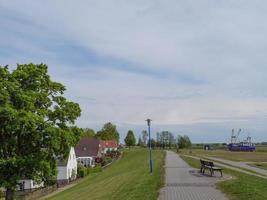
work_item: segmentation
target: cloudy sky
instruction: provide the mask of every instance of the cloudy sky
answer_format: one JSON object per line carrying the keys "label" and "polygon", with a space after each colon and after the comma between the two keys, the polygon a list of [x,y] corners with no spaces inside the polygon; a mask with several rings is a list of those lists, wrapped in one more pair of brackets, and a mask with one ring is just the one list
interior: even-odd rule
{"label": "cloudy sky", "polygon": [[134,129],[137,135],[146,127],[144,120],[149,117],[153,119],[153,133],[162,130],[169,130],[177,134],[188,134],[194,142],[227,142],[233,128],[243,128],[257,141],[267,140],[267,23],[267,2],[263,0],[204,0],[200,1],[192,0],[136,0],[132,1],[118,0],[78,0],[74,1],[58,0],[35,1],[25,0],[0,0],[0,64],[14,66],[18,63],[46,63],[54,80],[61,82],[67,86],[67,97],[79,103],[83,111],[77,123],[82,127],[100,128],[104,122],[111,121],[117,124],[123,138],[127,129]]}

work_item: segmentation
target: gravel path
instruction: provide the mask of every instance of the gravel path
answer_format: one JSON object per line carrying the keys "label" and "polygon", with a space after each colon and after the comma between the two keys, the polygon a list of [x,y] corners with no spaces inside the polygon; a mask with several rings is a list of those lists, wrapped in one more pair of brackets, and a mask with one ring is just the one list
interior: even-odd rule
{"label": "gravel path", "polygon": [[160,193],[159,200],[226,200],[228,199],[218,190],[213,185],[221,178],[217,177],[212,177],[199,174],[197,169],[192,168],[176,154],[170,151],[167,151],[166,159],[165,172],[165,186],[161,189]]}
{"label": "gravel path", "polygon": [[246,162],[234,161],[227,160],[219,158],[209,157],[206,158],[216,161],[221,162],[222,162],[229,165],[236,167],[239,167],[254,171],[260,174],[267,176],[267,170],[262,169],[248,165]]}
{"label": "gravel path", "polygon": [[[267,176],[262,175],[258,174],[248,171],[241,169],[237,167],[233,166],[230,165],[225,163],[221,163],[217,161],[217,162],[213,159],[215,158],[209,157],[204,157],[204,158],[212,160],[215,165],[221,167],[230,169],[243,173],[254,176],[261,178],[267,179]],[[187,155],[183,155],[189,157],[196,159],[198,159],[199,161],[200,157]]]}

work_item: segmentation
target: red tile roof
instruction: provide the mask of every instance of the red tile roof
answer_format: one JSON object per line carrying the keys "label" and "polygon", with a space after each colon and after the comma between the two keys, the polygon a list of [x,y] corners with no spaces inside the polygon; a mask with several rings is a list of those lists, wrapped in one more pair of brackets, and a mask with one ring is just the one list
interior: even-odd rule
{"label": "red tile roof", "polygon": [[118,145],[116,140],[101,140],[100,143],[102,148],[117,148],[118,146]]}

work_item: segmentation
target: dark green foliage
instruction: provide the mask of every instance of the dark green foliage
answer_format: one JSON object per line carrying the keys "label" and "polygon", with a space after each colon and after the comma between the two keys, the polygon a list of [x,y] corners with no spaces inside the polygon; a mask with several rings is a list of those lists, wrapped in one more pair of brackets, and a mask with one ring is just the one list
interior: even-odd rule
{"label": "dark green foliage", "polygon": [[102,169],[101,165],[96,165],[98,166],[92,167],[87,168],[87,175],[100,172],[102,171]]}
{"label": "dark green foliage", "polygon": [[79,163],[77,170],[77,174],[79,178],[82,178],[88,175],[93,173],[97,173],[102,171],[102,169],[101,165],[98,165],[94,167],[86,167],[80,164]]}
{"label": "dark green foliage", "polygon": [[69,150],[78,140],[80,136],[81,130],[74,126],[75,120],[80,116],[81,110],[78,104],[67,100],[63,95],[65,88],[62,84],[52,81],[48,73],[47,66],[43,64],[27,64],[25,65],[18,65],[14,71],[10,72],[8,68],[0,66],[0,178],[0,187],[5,187],[11,194],[16,187],[18,180],[27,178],[37,181],[43,181],[48,184],[54,181],[56,177],[56,163],[54,157],[61,155],[67,156]]}
{"label": "dark green foliage", "polygon": [[157,132],[156,146],[164,149],[165,148],[172,148],[174,147],[176,142],[173,134],[169,131],[160,131],[162,132]]}
{"label": "dark green foliage", "polygon": [[125,139],[126,140],[124,140],[126,145],[130,147],[130,146],[134,146],[136,144],[136,140],[134,134],[132,130],[129,130]]}
{"label": "dark green foliage", "polygon": [[187,148],[191,146],[191,142],[189,137],[185,135],[186,136],[178,136],[178,145],[180,149]]}
{"label": "dark green foliage", "polygon": [[83,132],[81,136],[84,137],[85,137],[85,136],[90,138],[95,137],[95,131],[94,130],[89,128],[85,128],[84,130],[83,128]]}
{"label": "dark green foliage", "polygon": [[111,157],[107,156],[105,156],[102,161],[101,164],[101,166],[104,166],[112,162],[113,159]]}
{"label": "dark green foliage", "polygon": [[[156,141],[153,139],[151,139],[151,147],[154,148],[156,147]],[[149,147],[150,144],[149,143],[150,142],[149,140],[147,145]]]}
{"label": "dark green foliage", "polygon": [[121,152],[119,151],[111,150],[113,151],[108,151],[106,152],[106,156],[113,158],[111,159],[115,159],[119,158],[120,154],[121,156]]}
{"label": "dark green foliage", "polygon": [[99,130],[95,136],[97,138],[103,140],[113,140],[115,139],[119,144],[119,134],[117,130],[116,126],[109,122],[105,124],[104,125],[103,127],[100,131]]}
{"label": "dark green foliage", "polygon": [[78,164],[77,171],[77,176],[80,178],[85,177],[87,174],[87,168],[81,164]]}
{"label": "dark green foliage", "polygon": [[142,140],[140,136],[138,139],[138,141],[137,145],[139,146],[143,146],[144,142],[143,144]]}

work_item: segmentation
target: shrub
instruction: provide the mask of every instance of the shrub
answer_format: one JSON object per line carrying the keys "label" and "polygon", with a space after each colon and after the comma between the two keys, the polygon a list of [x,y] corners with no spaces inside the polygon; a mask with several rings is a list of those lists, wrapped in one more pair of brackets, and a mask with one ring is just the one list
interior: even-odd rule
{"label": "shrub", "polygon": [[97,163],[100,163],[104,160],[102,158],[98,157],[95,159],[96,164]]}
{"label": "shrub", "polygon": [[101,172],[102,170],[101,165],[98,165],[92,168],[87,168],[87,172],[88,174]]}
{"label": "shrub", "polygon": [[110,150],[106,152],[106,156],[108,157],[115,158],[117,159],[120,155],[121,153],[118,151],[112,150],[111,152]]}
{"label": "shrub", "polygon": [[104,166],[112,162],[113,159],[111,157],[107,156],[105,157],[104,157],[101,163],[101,166]]}
{"label": "shrub", "polygon": [[113,157],[105,157],[105,159],[107,163],[111,163],[113,159],[111,158]]}
{"label": "shrub", "polygon": [[81,177],[85,177],[88,173],[87,172],[87,168],[80,164],[79,164],[77,168],[77,174],[79,178]]}

